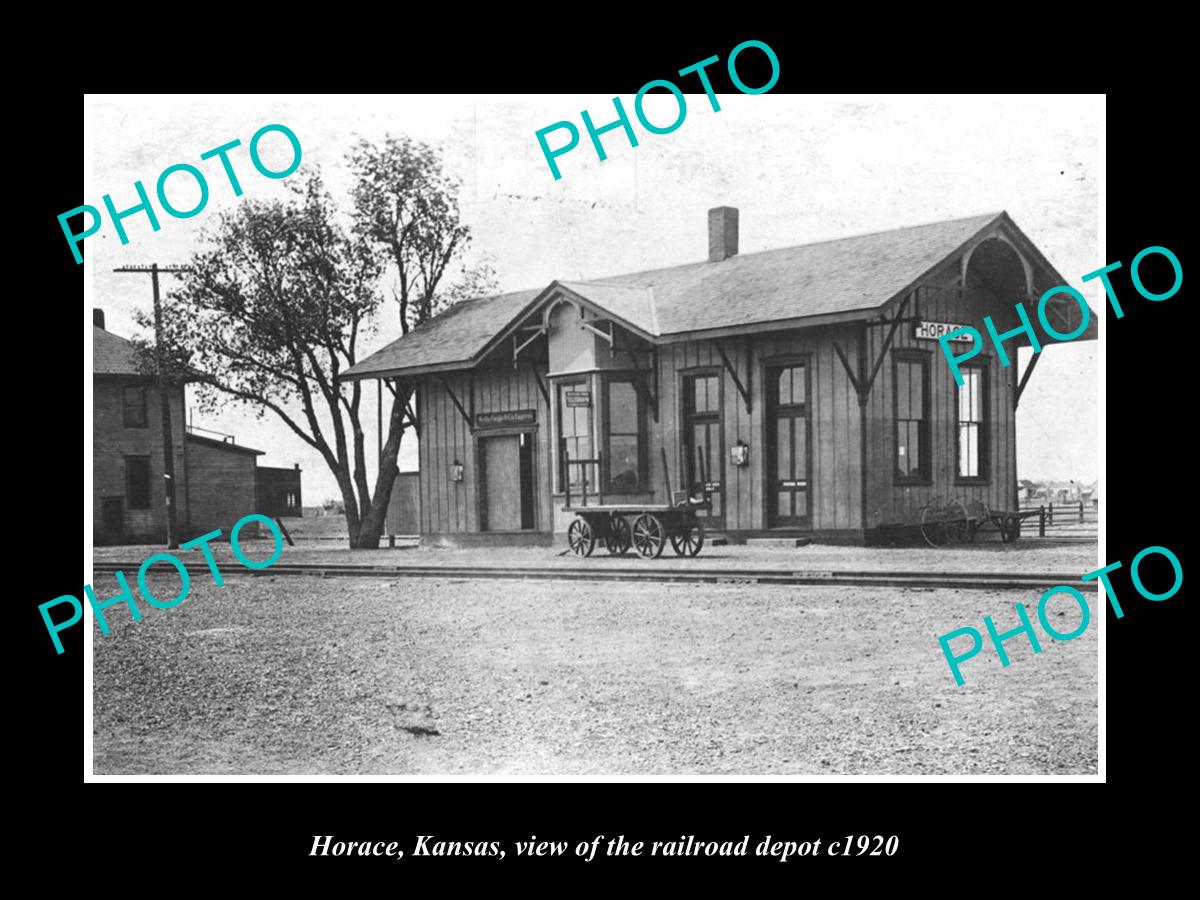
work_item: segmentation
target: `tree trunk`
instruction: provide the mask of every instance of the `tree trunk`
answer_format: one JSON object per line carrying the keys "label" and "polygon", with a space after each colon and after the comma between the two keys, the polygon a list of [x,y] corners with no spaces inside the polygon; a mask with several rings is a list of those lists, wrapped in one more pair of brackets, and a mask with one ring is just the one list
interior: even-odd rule
{"label": "tree trunk", "polygon": [[345,467],[340,467],[334,472],[343,498],[349,541],[350,550],[358,548],[361,534],[361,524],[358,505],[353,482]]}
{"label": "tree trunk", "polygon": [[372,505],[363,519],[357,546],[361,549],[378,549],[396,476],[398,472],[397,460],[405,425],[403,420],[406,404],[412,393],[410,386],[399,385],[395,394],[389,420],[388,435],[382,451]]}

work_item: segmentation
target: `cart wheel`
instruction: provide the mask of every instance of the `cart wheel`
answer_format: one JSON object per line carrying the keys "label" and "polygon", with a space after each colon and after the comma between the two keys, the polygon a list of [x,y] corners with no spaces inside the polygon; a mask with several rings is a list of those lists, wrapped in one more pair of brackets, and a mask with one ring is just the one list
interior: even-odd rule
{"label": "cart wheel", "polygon": [[704,531],[703,526],[697,518],[689,522],[685,521],[681,526],[679,533],[671,535],[671,544],[677,556],[696,556],[702,548],[704,541]]}
{"label": "cart wheel", "polygon": [[1001,528],[1001,536],[1002,542],[1009,543],[1016,541],[1020,535],[1020,519],[1015,516],[1009,516],[1004,519]]}
{"label": "cart wheel", "polygon": [[661,520],[657,516],[647,513],[638,516],[633,525],[632,535],[634,548],[639,555],[647,559],[660,557],[666,544],[666,530]]}
{"label": "cart wheel", "polygon": [[595,536],[591,527],[587,521],[581,518],[576,518],[571,523],[568,529],[568,543],[571,551],[575,556],[586,557],[591,555],[595,546]]}
{"label": "cart wheel", "polygon": [[942,499],[938,496],[920,509],[920,528],[922,536],[931,547],[937,547],[946,544],[948,539],[946,533],[944,520],[945,512]]}
{"label": "cart wheel", "polygon": [[944,526],[948,544],[960,544],[965,543],[970,539],[971,525],[971,517],[964,503],[956,498],[950,501],[945,508]]}
{"label": "cart wheel", "polygon": [[628,552],[632,544],[631,530],[628,522],[624,517],[614,513],[610,519],[610,532],[605,541],[608,552],[613,555],[623,555]]}

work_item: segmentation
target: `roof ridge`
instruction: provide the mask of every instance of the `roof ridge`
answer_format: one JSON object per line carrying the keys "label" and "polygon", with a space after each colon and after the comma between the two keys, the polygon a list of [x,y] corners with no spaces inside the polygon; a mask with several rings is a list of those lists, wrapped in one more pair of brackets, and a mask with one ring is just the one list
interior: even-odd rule
{"label": "roof ridge", "polygon": [[[739,253],[723,261],[742,259],[769,254],[845,241],[942,225],[948,225],[976,220],[989,222],[1005,214],[1006,210],[1000,210],[995,212],[951,219],[938,220],[912,225],[853,234],[809,242],[765,249],[743,254]],[[580,283],[592,283],[656,273],[671,269],[708,265],[712,261],[706,260],[699,260],[695,262],[664,266],[628,273],[609,275],[580,279]]]}

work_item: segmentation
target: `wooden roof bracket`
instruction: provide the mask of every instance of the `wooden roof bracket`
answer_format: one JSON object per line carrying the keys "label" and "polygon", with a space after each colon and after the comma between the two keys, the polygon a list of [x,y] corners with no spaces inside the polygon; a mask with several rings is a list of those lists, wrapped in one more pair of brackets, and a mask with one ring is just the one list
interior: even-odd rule
{"label": "wooden roof bracket", "polygon": [[615,356],[615,343],[614,345],[615,332],[614,325],[610,320],[608,323],[610,329],[606,332],[595,326],[589,321],[581,318],[580,327],[591,332],[607,341],[610,347],[610,356]]}
{"label": "wooden roof bracket", "polygon": [[[544,323],[539,326],[532,326],[520,329],[513,334],[513,367],[515,371],[518,366],[518,359],[521,352],[530,345],[538,338],[548,332],[548,326]],[[518,332],[533,331],[534,333],[524,341],[518,343]]]}
{"label": "wooden roof bracket", "polygon": [[895,315],[890,321],[891,325],[870,374],[860,386],[859,398],[860,404],[865,406],[874,382],[882,365],[899,326],[904,319],[904,313],[913,296],[912,291],[905,297]]}
{"label": "wooden roof bracket", "polygon": [[[1033,354],[1023,374],[1020,379],[1013,397],[1013,408],[1016,409],[1019,403],[1020,398],[1041,355],[1041,352]],[[1016,363],[1015,359],[1013,363],[1015,372]]]}
{"label": "wooden roof bracket", "polygon": [[[443,374],[438,373],[438,378],[455,406],[471,430],[474,430],[473,417],[464,407],[455,393],[449,382]],[[470,375],[471,381],[471,395],[470,400],[473,408],[473,374]]]}
{"label": "wooden roof bracket", "polygon": [[747,385],[743,385],[734,365],[730,361],[720,340],[715,340],[714,343],[725,369],[729,374],[743,400],[748,414],[752,412],[752,400],[750,388],[750,375],[753,367],[748,367]]}
{"label": "wooden roof bracket", "polygon": [[541,394],[546,403],[548,410],[551,406],[551,404],[547,387],[542,378],[542,376],[536,365],[531,367],[538,387]]}

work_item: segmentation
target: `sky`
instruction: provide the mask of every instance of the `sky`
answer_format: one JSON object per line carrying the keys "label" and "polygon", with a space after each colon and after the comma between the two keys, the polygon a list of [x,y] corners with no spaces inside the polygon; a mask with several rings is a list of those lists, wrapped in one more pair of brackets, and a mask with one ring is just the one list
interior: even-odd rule
{"label": "sky", "polygon": [[[133,315],[153,305],[149,277],[112,272],[118,265],[182,264],[204,244],[203,230],[244,199],[280,197],[290,179],[269,180],[256,172],[246,150],[252,135],[265,124],[282,123],[297,134],[303,157],[294,179],[319,166],[336,203],[348,212],[351,181],[343,156],[355,141],[402,133],[440,149],[447,171],[460,180],[460,212],[474,235],[467,262],[490,261],[503,292],[544,286],[554,279],[579,280],[700,261],[707,257],[707,209],[721,204],[739,208],[740,253],[750,252],[1005,210],[1072,286],[1082,289],[1097,313],[1106,307],[1097,282],[1084,286],[1079,277],[1108,262],[1100,248],[1103,99],[1092,97],[968,96],[934,97],[765,95],[718,94],[721,111],[713,111],[704,94],[688,95],[683,125],[668,135],[652,135],[633,121],[640,145],[632,147],[619,129],[602,136],[609,159],[599,162],[581,123],[580,110],[588,110],[597,126],[615,119],[611,96],[301,95],[186,96],[88,95],[85,105],[85,202],[100,208],[106,192],[119,210],[137,203],[133,182],[140,179],[152,195],[160,172],[177,162],[195,165],[205,173],[211,191],[206,208],[190,219],[174,219],[159,211],[161,230],[154,232],[143,214],[124,220],[130,242],[123,247],[109,222],[84,244],[92,279],[92,303],[105,311],[108,330],[128,338],[140,334]],[[1098,476],[1098,344],[1048,344],[1021,400],[1017,418],[1018,478],[1091,481]],[[215,413],[194,410],[194,424],[236,436],[237,443],[266,451],[259,464],[302,468],[305,506],[340,496],[332,475],[318,456],[275,417],[232,404]],[[554,181],[534,134],[560,120],[572,120],[583,134],[579,146],[557,159],[563,178]],[[200,154],[236,138],[243,144],[229,154],[245,194],[235,198],[217,160],[200,161]],[[670,94],[649,94],[644,109],[651,122],[669,124],[679,113]],[[260,144],[265,165],[281,170],[291,159],[286,139],[273,133]],[[400,335],[390,300],[365,350],[376,350]],[[178,208],[189,209],[200,196],[185,175],[168,181],[168,195]],[[416,468],[416,443],[406,434],[400,468]],[[90,347],[85,347],[85,392],[90,385]],[[364,424],[375,446],[374,412]],[[566,137],[560,132],[547,137],[553,147]],[[632,97],[621,97],[632,117]]]}

